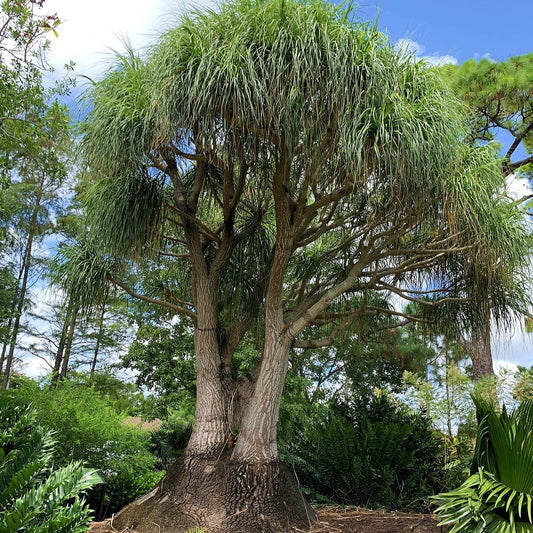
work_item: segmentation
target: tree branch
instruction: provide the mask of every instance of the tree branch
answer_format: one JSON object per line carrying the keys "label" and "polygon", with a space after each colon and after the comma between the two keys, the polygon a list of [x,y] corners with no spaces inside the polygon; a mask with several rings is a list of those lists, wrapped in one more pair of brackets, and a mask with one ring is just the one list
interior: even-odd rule
{"label": "tree branch", "polygon": [[527,164],[533,163],[533,154],[528,157],[524,159],[514,163],[510,162],[506,167],[507,171],[512,171],[518,169]]}
{"label": "tree branch", "polygon": [[218,244],[221,244],[221,238],[213,232],[201,221],[197,217],[186,212],[177,207],[170,204],[166,204],[166,206],[177,214],[186,219],[194,223],[202,234]]}
{"label": "tree branch", "polygon": [[185,306],[173,304],[169,302],[145,296],[135,292],[132,288],[121,282],[112,276],[108,274],[108,280],[117,286],[121,288],[128,294],[132,297],[150,303],[176,311],[192,319],[196,325],[196,314]]}
{"label": "tree branch", "polygon": [[309,349],[313,349],[332,346],[334,343],[334,339],[330,337],[326,338],[320,339],[296,339],[293,344],[293,348]]}

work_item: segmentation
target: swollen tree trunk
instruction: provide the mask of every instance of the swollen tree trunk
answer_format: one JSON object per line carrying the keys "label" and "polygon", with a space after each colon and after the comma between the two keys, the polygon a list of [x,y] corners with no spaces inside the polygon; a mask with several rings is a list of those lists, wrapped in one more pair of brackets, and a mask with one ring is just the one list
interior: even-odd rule
{"label": "swollen tree trunk", "polygon": [[[266,341],[261,367],[253,395],[244,410],[241,428],[234,447],[226,440],[216,455],[198,453],[198,445],[204,443],[203,451],[211,451],[216,425],[203,423],[202,432],[196,431],[186,453],[169,471],[167,475],[152,492],[121,511],[113,520],[114,527],[120,530],[130,527],[141,533],[180,533],[194,527],[203,527],[212,532],[236,533],[285,532],[293,528],[308,529],[316,517],[311,507],[305,502],[291,473],[279,460],[276,444],[276,429],[283,385],[291,342],[282,335],[277,335],[277,342]],[[202,411],[207,409],[203,403],[201,410],[196,413],[202,422]]]}
{"label": "swollen tree trunk", "polygon": [[205,527],[209,532],[240,533],[277,533],[289,531],[294,527],[307,530],[317,516],[303,498],[291,473],[279,460],[276,442],[276,433],[281,399],[292,339],[284,325],[281,304],[282,267],[276,278],[275,259],[270,278],[270,289],[266,301],[265,342],[259,371],[251,397],[242,408],[240,426],[235,445],[233,439],[237,425],[232,418],[232,413],[241,410],[233,405],[240,396],[235,382],[231,378],[217,336],[215,285],[203,272],[194,272],[194,297],[197,319],[194,337],[197,366],[197,403],[193,433],[185,454],[169,471],[167,475],[152,492],[124,509],[113,520],[114,527],[120,530],[131,528],[141,533],[180,533],[194,527]]}

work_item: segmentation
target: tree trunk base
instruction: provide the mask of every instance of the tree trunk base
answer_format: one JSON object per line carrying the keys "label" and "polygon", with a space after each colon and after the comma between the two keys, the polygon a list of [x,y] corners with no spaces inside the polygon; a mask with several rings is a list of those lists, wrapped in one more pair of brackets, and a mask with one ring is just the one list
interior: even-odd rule
{"label": "tree trunk base", "polygon": [[302,496],[290,471],[280,462],[245,464],[232,461],[227,457],[218,458],[185,455],[170,468],[167,474],[154,490],[120,511],[113,519],[113,527],[120,531],[130,528],[140,533],[182,533],[194,527],[204,528],[211,533],[285,533],[295,528],[307,530],[317,518],[314,511]]}

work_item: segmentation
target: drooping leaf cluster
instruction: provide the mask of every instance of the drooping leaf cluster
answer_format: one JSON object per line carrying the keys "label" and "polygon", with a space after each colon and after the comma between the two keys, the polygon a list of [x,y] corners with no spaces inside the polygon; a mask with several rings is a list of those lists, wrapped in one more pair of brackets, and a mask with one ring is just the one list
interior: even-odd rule
{"label": "drooping leaf cluster", "polygon": [[[289,234],[291,251],[285,272],[284,297],[287,322],[305,322],[313,305],[348,292],[363,294],[368,288],[414,298],[436,294],[435,300],[464,299],[466,286],[485,292],[495,291],[494,302],[502,308],[506,302],[491,281],[507,279],[493,273],[517,255],[525,230],[512,207],[497,197],[504,181],[491,148],[464,146],[459,106],[432,70],[395,49],[373,26],[351,21],[348,11],[319,3],[256,2],[223,3],[218,11],[188,13],[176,28],[166,32],[144,59],[129,51],[88,93],[90,107],[84,135],[85,154],[96,178],[102,180],[88,197],[89,231],[105,253],[138,260],[141,255],[151,261],[150,268],[167,276],[159,286],[159,298],[194,320],[194,285],[189,266],[201,256],[209,271],[220,272],[218,291],[220,325],[227,326],[242,319],[243,312],[257,314],[268,280],[272,256]],[[321,322],[352,317],[348,312],[321,314]],[[193,235],[200,235],[200,247],[192,248]],[[464,320],[477,316],[465,306]],[[354,265],[362,265],[356,277]]]}

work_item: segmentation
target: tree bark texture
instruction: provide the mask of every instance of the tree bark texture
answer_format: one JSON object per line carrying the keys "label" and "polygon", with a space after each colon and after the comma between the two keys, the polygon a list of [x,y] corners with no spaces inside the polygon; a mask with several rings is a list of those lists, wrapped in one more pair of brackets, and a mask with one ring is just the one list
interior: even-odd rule
{"label": "tree bark texture", "polygon": [[288,532],[294,527],[307,530],[316,518],[314,511],[304,500],[289,470],[278,461],[255,463],[247,463],[231,460],[229,450],[225,451],[219,458],[207,458],[187,454],[171,467],[168,473],[153,491],[122,510],[113,520],[113,527],[120,531],[131,528],[142,533],[181,533],[193,527],[203,527],[211,533],[261,533]]}
{"label": "tree bark texture", "polygon": [[195,303],[197,307],[198,321],[194,331],[194,349],[196,357],[196,408],[193,431],[187,449],[189,454],[201,456],[215,456],[221,452],[231,431],[228,413],[229,400],[228,396],[229,392],[225,386],[226,382],[223,375],[224,370],[220,356],[219,345],[217,337],[216,295],[215,286],[207,277],[196,274]]}
{"label": "tree bark texture", "polygon": [[277,443],[277,426],[282,393],[289,359],[290,345],[286,335],[279,335],[274,329],[267,337],[259,375],[256,383],[254,392],[244,413],[238,438],[233,456],[234,460],[250,463],[266,463],[278,461]]}
{"label": "tree bark texture", "polygon": [[471,358],[473,370],[473,380],[479,380],[485,377],[494,375],[491,347],[490,334],[490,329],[488,327],[472,331],[470,339],[460,338],[459,342],[463,348]]}
{"label": "tree bark texture", "polygon": [[210,532],[235,533],[279,533],[289,531],[293,528],[308,529],[316,518],[314,511],[304,499],[290,471],[279,461],[276,442],[279,409],[290,349],[290,337],[285,330],[276,328],[277,319],[269,323],[261,365],[251,398],[244,405],[240,427],[235,446],[233,439],[238,422],[232,419],[233,403],[239,400],[225,384],[232,383],[224,373],[216,345],[216,336],[211,329],[195,331],[195,347],[197,355],[198,394],[195,427],[185,455],[169,469],[168,474],[152,492],[121,511],[113,520],[114,528],[121,530],[132,528],[141,533],[180,533],[194,527],[203,527]]}

